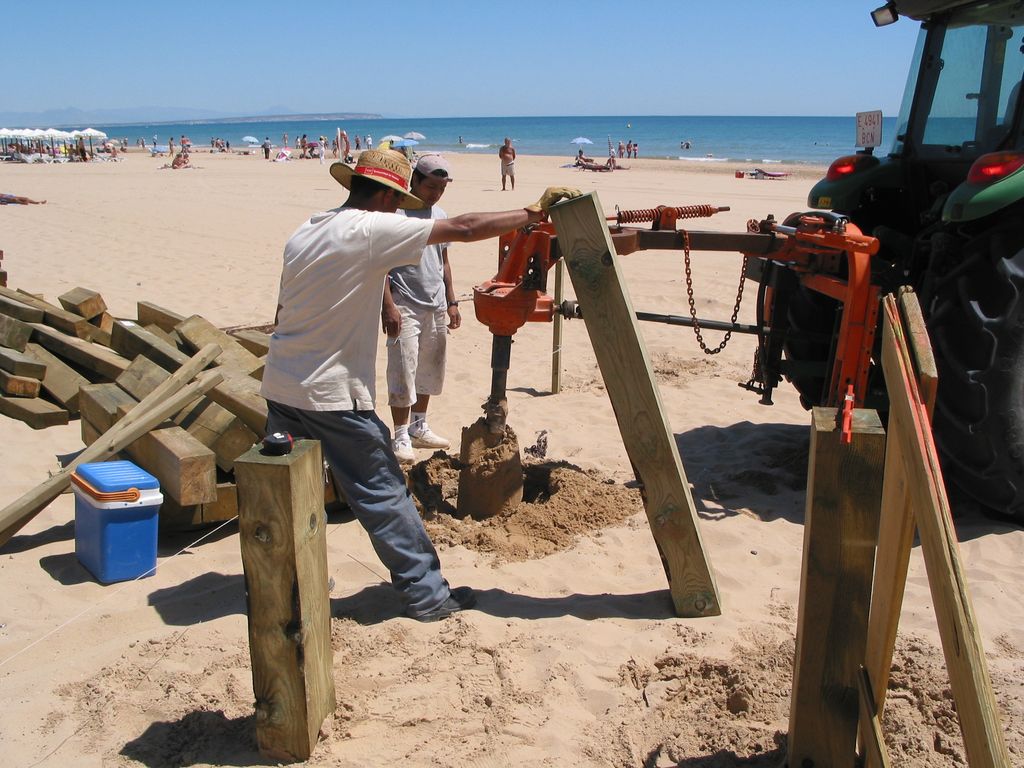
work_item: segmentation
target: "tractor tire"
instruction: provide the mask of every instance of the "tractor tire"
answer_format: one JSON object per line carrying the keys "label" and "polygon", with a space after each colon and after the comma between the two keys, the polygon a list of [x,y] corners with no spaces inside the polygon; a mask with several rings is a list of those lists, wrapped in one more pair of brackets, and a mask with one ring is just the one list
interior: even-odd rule
{"label": "tractor tire", "polygon": [[988,512],[1024,523],[1024,226],[1007,221],[966,242],[952,277],[940,282],[924,310],[939,372],[939,385],[934,422],[935,437],[947,479],[988,508]]}
{"label": "tractor tire", "polygon": [[799,337],[800,335],[813,333],[830,335],[835,326],[840,304],[833,299],[804,287],[794,280],[795,285],[790,295],[786,314],[789,328],[797,332],[797,338],[788,335],[783,346],[788,366],[786,377],[799,393],[801,405],[806,409],[822,405],[827,401],[826,389],[831,371],[829,366],[833,345],[829,342]]}

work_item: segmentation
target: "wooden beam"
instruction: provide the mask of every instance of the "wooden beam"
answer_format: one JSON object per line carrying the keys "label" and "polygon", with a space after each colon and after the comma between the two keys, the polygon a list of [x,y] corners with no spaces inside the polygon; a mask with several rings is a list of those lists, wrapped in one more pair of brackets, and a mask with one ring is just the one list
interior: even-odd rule
{"label": "wooden beam", "polygon": [[0,393],[14,397],[36,398],[40,395],[41,384],[40,380],[30,377],[19,376],[0,370]]}
{"label": "wooden beam", "polygon": [[[193,383],[186,383],[197,372],[192,366],[185,366],[157,393],[155,398],[143,400],[132,412],[81,453],[63,469],[0,510],[0,546],[6,544],[14,534],[30,521],[69,485],[71,472],[81,463],[106,460],[117,454],[123,447],[144,434],[187,403],[219,383],[221,375],[212,371],[203,372]],[[205,352],[195,355],[205,366]]]}
{"label": "wooden beam", "polygon": [[230,335],[237,340],[237,342],[254,355],[258,357],[263,357],[269,352],[270,334],[254,329],[239,329],[230,331]]}
{"label": "wooden beam", "polygon": [[[175,415],[174,421],[215,453],[218,467],[224,471],[230,471],[236,458],[250,448],[257,440],[255,434],[235,415],[207,398],[201,398]],[[145,397],[171,374],[144,356],[138,356],[117,380],[117,384],[134,397],[140,399]]]}
{"label": "wooden beam", "polygon": [[145,326],[150,324],[154,324],[169,332],[179,323],[185,320],[185,316],[150,302],[140,301],[137,304],[137,317],[139,325]]}
{"label": "wooden beam", "polygon": [[108,309],[101,295],[97,292],[83,287],[77,287],[58,296],[58,300],[63,308],[68,311],[90,320],[100,315]]}
{"label": "wooden beam", "polygon": [[26,348],[26,354],[45,366],[45,372],[41,384],[43,389],[55,400],[73,415],[79,413],[78,402],[80,387],[90,384],[88,380],[69,366],[62,360],[38,344],[29,343]]}
{"label": "wooden beam", "polygon": [[39,379],[43,378],[46,372],[45,365],[26,353],[0,347],[0,369],[16,375],[27,376]]}
{"label": "wooden beam", "polygon": [[182,506],[171,498],[165,498],[160,510],[159,526],[163,530],[187,530],[233,519],[238,515],[237,496],[237,487],[234,482],[223,481],[217,484],[217,497],[215,501],[201,504]]}
{"label": "wooden beam", "polygon": [[44,324],[32,323],[32,341],[84,369],[95,373],[111,382],[126,369],[130,361],[107,348],[61,332]]}
{"label": "wooden beam", "polygon": [[255,698],[257,742],[261,753],[273,759],[289,762],[307,760],[316,744],[321,723],[336,707],[331,640],[323,488],[322,456],[319,441],[299,440],[290,454],[283,456],[263,456],[255,447],[237,460],[235,471],[238,485],[239,535],[247,595],[249,636]]}
{"label": "wooden beam", "polygon": [[102,432],[109,430],[121,418],[120,409],[133,407],[139,402],[113,383],[101,383],[82,386],[80,390],[79,405],[82,418],[87,420]]}
{"label": "wooden beam", "polygon": [[854,768],[859,708],[856,677],[864,659],[875,544],[877,540],[885,434],[876,412],[857,408],[853,413],[851,443],[841,442],[836,408],[813,408],[803,552],[788,747],[788,764]]}
{"label": "wooden beam", "polygon": [[224,350],[216,362],[220,365],[236,369],[248,375],[263,365],[257,356],[247,350],[233,337],[216,327],[206,319],[198,315],[193,315],[177,325],[175,329],[189,348],[197,349],[208,343],[216,343]]}
{"label": "wooden beam", "polygon": [[909,349],[898,331],[900,327],[899,311],[891,296],[883,300],[885,321],[883,326],[882,361],[892,414],[897,416],[897,429],[891,434],[899,443],[907,479],[907,493],[914,510],[945,659],[969,765],[973,768],[1011,765],[987,668],[982,640],[970,598],[932,432],[926,404],[915,381]]}
{"label": "wooden beam", "polygon": [[25,303],[17,299],[2,295],[0,295],[0,313],[19,320],[27,322],[42,322],[45,314],[43,310]]}
{"label": "wooden beam", "polygon": [[165,369],[172,371],[177,370],[189,357],[175,347],[131,320],[115,320],[111,336],[111,348],[126,358],[133,359],[139,355],[144,355]]}
{"label": "wooden beam", "polygon": [[555,205],[550,212],[558,235],[559,245],[584,316],[584,320],[614,410],[624,445],[642,485],[642,495],[653,537],[662,556],[676,613],[685,617],[720,615],[721,607],[715,579],[702,542],[697,514],[672,430],[667,421],[644,344],[597,195],[592,193]]}
{"label": "wooden beam", "polygon": [[69,423],[69,414],[67,410],[40,398],[12,397],[5,395],[0,395],[0,414],[19,420],[35,430]]}
{"label": "wooden beam", "polygon": [[31,328],[23,322],[7,315],[0,314],[0,346],[20,352],[23,352],[28,341],[31,335]]}
{"label": "wooden beam", "polygon": [[92,339],[92,327],[87,320],[62,308],[21,290],[14,291],[7,288],[0,287],[0,295],[19,301],[41,310],[44,312],[43,323],[67,334],[86,340]]}
{"label": "wooden beam", "polygon": [[140,466],[159,480],[162,492],[183,506],[214,502],[217,498],[217,480],[215,456],[213,452],[176,424],[152,429],[122,449]]}
{"label": "wooden beam", "polygon": [[266,424],[268,411],[266,401],[260,393],[260,382],[248,376],[233,374],[230,368],[226,370],[219,368],[224,376],[224,381],[208,393],[209,398],[240,418],[247,427],[260,439],[265,435]]}

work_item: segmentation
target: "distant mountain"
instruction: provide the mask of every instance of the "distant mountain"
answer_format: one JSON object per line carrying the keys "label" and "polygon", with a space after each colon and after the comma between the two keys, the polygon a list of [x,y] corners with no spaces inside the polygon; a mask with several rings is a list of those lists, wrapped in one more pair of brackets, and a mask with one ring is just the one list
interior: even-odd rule
{"label": "distant mountain", "polygon": [[84,110],[72,107],[35,112],[16,112],[0,111],[0,127],[34,127],[38,128],[61,127],[83,127],[95,125],[186,123],[198,123],[279,121],[321,119],[371,119],[380,118],[378,114],[354,113],[295,114],[286,107],[274,106],[257,115],[239,116],[217,111],[186,107],[165,107],[147,106],[127,108],[92,110]]}

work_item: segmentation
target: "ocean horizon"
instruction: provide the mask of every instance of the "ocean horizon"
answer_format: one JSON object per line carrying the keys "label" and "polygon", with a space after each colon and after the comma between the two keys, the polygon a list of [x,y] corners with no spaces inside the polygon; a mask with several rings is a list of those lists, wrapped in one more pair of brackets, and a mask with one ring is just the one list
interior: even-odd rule
{"label": "ocean horizon", "polygon": [[[319,120],[298,118],[211,122],[205,120],[91,126],[135,145],[139,139],[164,145],[172,136],[176,144],[184,133],[198,147],[222,138],[235,147],[244,145],[247,136],[281,145],[286,132],[291,146],[304,134],[313,139],[321,135],[333,138],[337,129],[345,129],[355,150],[355,136],[371,136],[375,144],[387,135],[401,136],[414,131],[425,136],[415,150],[457,153],[495,153],[507,135],[521,154],[573,157],[580,145],[590,157],[607,157],[609,140],[616,151],[619,141],[638,144],[640,158],[677,159],[684,162],[705,163],[731,162],[827,165],[837,157],[855,152],[855,116],[649,116],[390,118]],[[882,147],[877,151],[887,151],[894,137],[895,117],[883,118]],[[576,138],[588,139],[591,143],[572,143]]]}

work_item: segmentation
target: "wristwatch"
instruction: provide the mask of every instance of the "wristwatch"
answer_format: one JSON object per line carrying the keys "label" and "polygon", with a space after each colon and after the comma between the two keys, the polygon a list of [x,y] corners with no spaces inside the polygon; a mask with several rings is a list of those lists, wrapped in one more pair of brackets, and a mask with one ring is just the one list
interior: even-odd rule
{"label": "wristwatch", "polygon": [[447,307],[449,308],[453,307],[457,307],[460,303],[456,300],[457,301],[451,301],[447,302]]}

